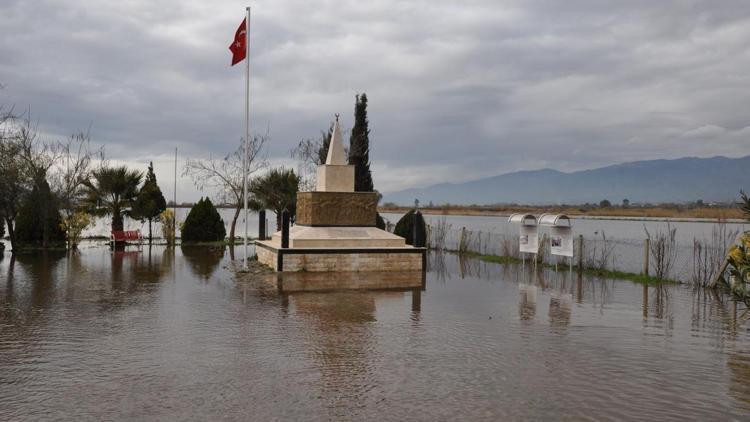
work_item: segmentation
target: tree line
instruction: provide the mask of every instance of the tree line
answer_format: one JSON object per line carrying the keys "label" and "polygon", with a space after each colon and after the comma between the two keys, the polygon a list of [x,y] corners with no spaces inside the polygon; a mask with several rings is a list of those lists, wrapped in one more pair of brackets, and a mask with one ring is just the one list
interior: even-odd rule
{"label": "tree line", "polygon": [[[0,219],[7,227],[7,235],[14,250],[25,245],[48,247],[53,244],[67,242],[69,247],[75,247],[83,231],[94,223],[91,217],[110,216],[112,231],[123,231],[126,216],[149,224],[148,240],[152,239],[152,223],[160,221],[167,224],[165,236],[175,231],[175,217],[166,208],[166,202],[150,163],[145,173],[123,166],[112,166],[106,158],[103,148],[92,148],[89,132],[78,131],[65,140],[43,140],[30,113],[16,114],[14,108],[0,105]],[[234,211],[230,225],[229,242],[235,242],[236,225],[245,200],[243,189],[243,157],[248,157],[245,166],[249,183],[248,204],[252,210],[271,209],[277,214],[277,230],[281,226],[280,216],[284,209],[289,210],[293,219],[296,211],[296,193],[301,188],[308,188],[309,180],[286,168],[269,168],[265,147],[269,138],[267,134],[254,136],[246,145],[242,139],[237,149],[223,157],[186,161],[182,176],[189,176],[199,190],[212,189],[219,203],[233,205]],[[369,123],[367,119],[367,95],[363,94],[355,97],[355,123],[351,133],[349,149],[349,163],[355,166],[356,191],[374,191],[369,165]],[[303,164],[324,164],[332,131],[332,126],[319,142],[303,141],[292,153]],[[0,237],[4,229],[0,223]]]}

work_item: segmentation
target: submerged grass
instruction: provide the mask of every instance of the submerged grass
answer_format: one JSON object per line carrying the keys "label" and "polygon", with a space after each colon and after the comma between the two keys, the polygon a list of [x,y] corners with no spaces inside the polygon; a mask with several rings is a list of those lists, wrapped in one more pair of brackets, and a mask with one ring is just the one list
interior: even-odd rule
{"label": "submerged grass", "polygon": [[[610,279],[625,280],[641,284],[649,285],[660,284],[680,284],[680,282],[675,280],[657,278],[657,277],[642,274],[588,267],[583,269],[583,274],[597,277]],[[484,255],[472,252],[462,254],[464,255],[477,258],[486,262],[501,264],[518,264],[522,262],[521,259],[513,257],[492,255]],[[541,264],[541,267],[548,268],[555,268],[554,264]]]}
{"label": "submerged grass", "polygon": [[675,280],[665,279],[658,278],[654,276],[611,270],[607,270],[590,268],[586,268],[583,272],[584,274],[598,277],[611,279],[626,280],[641,284],[651,285],[652,284],[680,284],[680,282]]}

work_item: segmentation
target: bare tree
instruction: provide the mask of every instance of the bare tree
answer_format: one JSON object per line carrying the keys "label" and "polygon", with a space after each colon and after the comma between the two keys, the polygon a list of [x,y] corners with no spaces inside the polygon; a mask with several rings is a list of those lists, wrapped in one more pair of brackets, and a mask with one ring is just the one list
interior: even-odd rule
{"label": "bare tree", "polygon": [[333,122],[327,131],[321,131],[321,135],[319,139],[307,139],[300,141],[298,145],[290,151],[291,158],[298,159],[297,172],[301,180],[300,187],[300,191],[313,191],[316,185],[317,171],[317,167],[325,163],[333,131]]}
{"label": "bare tree", "polygon": [[[229,237],[230,243],[235,241],[235,226],[244,204],[243,183],[243,156],[245,149],[242,140],[239,147],[234,151],[221,159],[210,158],[206,159],[187,160],[183,172],[183,176],[189,175],[198,189],[202,191],[207,188],[217,189],[216,202],[233,206],[235,211],[231,223]],[[268,164],[264,155],[265,145],[268,140],[268,133],[262,136],[256,135],[249,142],[247,148],[247,178]]]}
{"label": "bare tree", "polygon": [[50,171],[60,158],[59,144],[52,142],[47,142],[40,139],[37,125],[31,121],[31,113],[28,112],[27,117],[23,119],[18,128],[16,140],[18,146],[20,163],[26,179],[29,184],[40,192],[48,192],[43,194],[42,213],[42,247],[47,247],[49,240],[49,216],[50,209],[58,209],[51,206],[57,199],[51,194],[47,180]]}
{"label": "bare tree", "polygon": [[[17,144],[15,140],[15,122],[16,118],[13,107],[9,107],[5,105],[0,105],[0,224],[6,224],[8,228],[8,234],[12,247],[15,245],[15,237],[14,224],[22,195],[26,191],[23,182],[23,174],[19,165]],[[4,85],[0,85],[1,90]]]}
{"label": "bare tree", "polygon": [[[0,105],[0,221],[4,221],[8,228],[8,234],[12,245],[15,245],[16,235],[14,225],[23,196],[35,187],[40,188],[47,185],[49,179],[52,183],[52,194],[48,196],[47,201],[59,201],[63,208],[71,212],[79,196],[82,182],[88,178],[93,159],[103,158],[103,150],[93,151],[90,146],[88,133],[79,132],[70,137],[67,141],[56,141],[48,142],[41,139],[36,124],[32,122],[30,110],[19,116],[14,113],[14,108]],[[45,232],[44,241],[46,245],[47,236],[45,223],[44,228]],[[50,208],[45,206],[44,213]]]}
{"label": "bare tree", "polygon": [[20,165],[18,146],[8,132],[4,130],[0,135],[0,215],[3,221],[7,226],[9,239],[12,247],[15,247],[15,220],[18,214],[22,197],[27,190],[24,173]]}
{"label": "bare tree", "polygon": [[84,182],[90,179],[93,170],[98,162],[99,167],[106,166],[103,147],[96,149],[91,146],[89,132],[79,131],[70,136],[67,140],[58,143],[59,159],[57,167],[53,177],[53,188],[60,201],[61,207],[68,216],[72,215],[84,196]]}
{"label": "bare tree", "polygon": [[17,128],[14,138],[18,148],[18,158],[20,159],[22,168],[28,180],[34,185],[38,186],[42,180],[46,180],[47,174],[55,165],[59,160],[61,156],[59,144],[54,142],[46,142],[41,139],[36,124],[31,122],[30,113],[24,118],[23,118]]}

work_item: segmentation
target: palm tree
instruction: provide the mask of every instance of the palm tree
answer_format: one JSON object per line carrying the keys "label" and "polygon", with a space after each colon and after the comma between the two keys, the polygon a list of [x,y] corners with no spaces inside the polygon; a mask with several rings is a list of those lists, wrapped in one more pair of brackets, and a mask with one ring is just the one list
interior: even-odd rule
{"label": "palm tree", "polygon": [[748,197],[747,193],[741,190],[740,192],[741,198],[741,202],[738,204],[745,215],[746,219],[750,220],[750,197]]}
{"label": "palm tree", "polygon": [[273,210],[276,214],[277,230],[281,230],[281,216],[284,209],[287,209],[290,213],[290,217],[294,217],[296,209],[296,196],[300,182],[300,177],[291,169],[280,168],[273,169],[264,175],[259,177],[252,182],[250,186],[250,190],[255,197],[256,203],[264,208]]}
{"label": "palm tree", "polygon": [[112,215],[112,231],[123,231],[123,216],[128,215],[137,196],[142,176],[141,171],[129,170],[124,166],[120,167],[103,167],[92,172],[92,177],[84,183],[85,189],[85,202],[90,210],[97,215]]}

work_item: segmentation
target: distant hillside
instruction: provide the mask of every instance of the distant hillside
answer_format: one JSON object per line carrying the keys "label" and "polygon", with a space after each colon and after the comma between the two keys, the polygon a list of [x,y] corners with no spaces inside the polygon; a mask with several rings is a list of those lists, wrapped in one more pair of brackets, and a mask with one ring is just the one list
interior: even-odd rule
{"label": "distant hillside", "polygon": [[727,202],[737,199],[740,189],[750,190],[750,156],[735,159],[723,157],[640,161],[569,173],[549,169],[515,172],[459,184],[441,184],[419,189],[411,189],[384,194],[383,203],[410,204],[417,198],[423,203],[482,204],[516,203],[523,204],[571,204],[594,203],[607,199],[618,205],[625,197],[634,203],[639,202],[661,203],[666,202],[688,202],[697,200]]}

